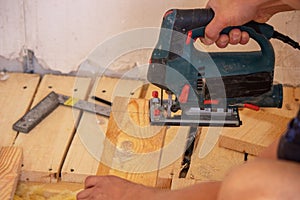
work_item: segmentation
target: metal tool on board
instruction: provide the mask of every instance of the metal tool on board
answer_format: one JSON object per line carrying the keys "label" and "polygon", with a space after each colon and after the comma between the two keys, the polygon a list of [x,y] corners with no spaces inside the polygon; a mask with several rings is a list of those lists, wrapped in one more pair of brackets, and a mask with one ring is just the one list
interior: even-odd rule
{"label": "metal tool on board", "polygon": [[35,106],[30,110],[15,123],[13,125],[13,129],[20,132],[27,133],[31,130],[45,118],[60,105],[69,106],[81,110],[97,114],[108,117],[110,116],[111,108],[111,104],[108,106],[103,106],[76,98],[56,93],[52,91],[45,97]]}

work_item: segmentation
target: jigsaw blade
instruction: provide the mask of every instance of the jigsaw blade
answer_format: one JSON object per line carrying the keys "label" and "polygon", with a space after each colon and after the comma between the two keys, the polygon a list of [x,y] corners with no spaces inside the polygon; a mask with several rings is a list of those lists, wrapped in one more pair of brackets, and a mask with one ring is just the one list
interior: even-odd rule
{"label": "jigsaw blade", "polygon": [[199,127],[195,126],[191,126],[189,132],[189,133],[186,140],[186,146],[181,165],[182,166],[181,170],[179,174],[179,178],[185,178],[189,170],[191,162],[191,157],[194,151],[196,138],[197,138],[197,134],[199,133]]}

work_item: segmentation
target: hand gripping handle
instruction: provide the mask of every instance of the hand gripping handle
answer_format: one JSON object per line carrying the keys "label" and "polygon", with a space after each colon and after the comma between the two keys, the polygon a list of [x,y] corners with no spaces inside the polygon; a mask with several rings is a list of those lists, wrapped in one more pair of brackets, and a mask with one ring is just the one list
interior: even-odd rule
{"label": "hand gripping handle", "polygon": [[[273,56],[271,55],[267,55],[270,53],[268,52],[273,52],[272,47],[268,40],[271,38],[274,32],[274,28],[271,26],[265,23],[259,23],[252,21],[250,22],[245,24],[241,26],[234,26],[228,27],[223,30],[222,30],[220,34],[228,34],[231,30],[236,28],[242,30],[240,31],[245,31],[249,34],[250,38],[254,39],[259,45],[263,54],[267,56]],[[211,9],[197,9],[198,11],[193,10],[193,12],[199,14],[198,18],[202,19],[198,21],[198,25],[193,23],[192,29],[191,29],[187,32],[188,36],[187,41],[191,39],[194,39],[205,36],[205,31],[206,25],[210,23],[210,22],[213,18],[215,12]]]}

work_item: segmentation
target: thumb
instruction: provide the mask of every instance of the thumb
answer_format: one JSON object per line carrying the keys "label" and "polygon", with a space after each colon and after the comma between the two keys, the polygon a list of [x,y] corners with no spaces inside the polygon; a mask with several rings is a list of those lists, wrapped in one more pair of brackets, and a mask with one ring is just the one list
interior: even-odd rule
{"label": "thumb", "polygon": [[220,33],[223,29],[227,27],[227,24],[223,22],[224,21],[220,19],[216,16],[215,16],[210,23],[206,26],[205,31],[204,43],[207,44],[211,44],[215,42],[216,42],[219,37]]}

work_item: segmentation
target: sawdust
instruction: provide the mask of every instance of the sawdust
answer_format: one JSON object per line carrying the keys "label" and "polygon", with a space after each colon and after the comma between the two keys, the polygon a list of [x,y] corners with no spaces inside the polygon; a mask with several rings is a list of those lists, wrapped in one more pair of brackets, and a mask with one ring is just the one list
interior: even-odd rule
{"label": "sawdust", "polygon": [[74,192],[74,191],[67,190],[57,191],[45,190],[45,188],[41,185],[33,185],[19,184],[18,188],[14,197],[14,200],[74,200],[76,199],[76,195],[78,191]]}

